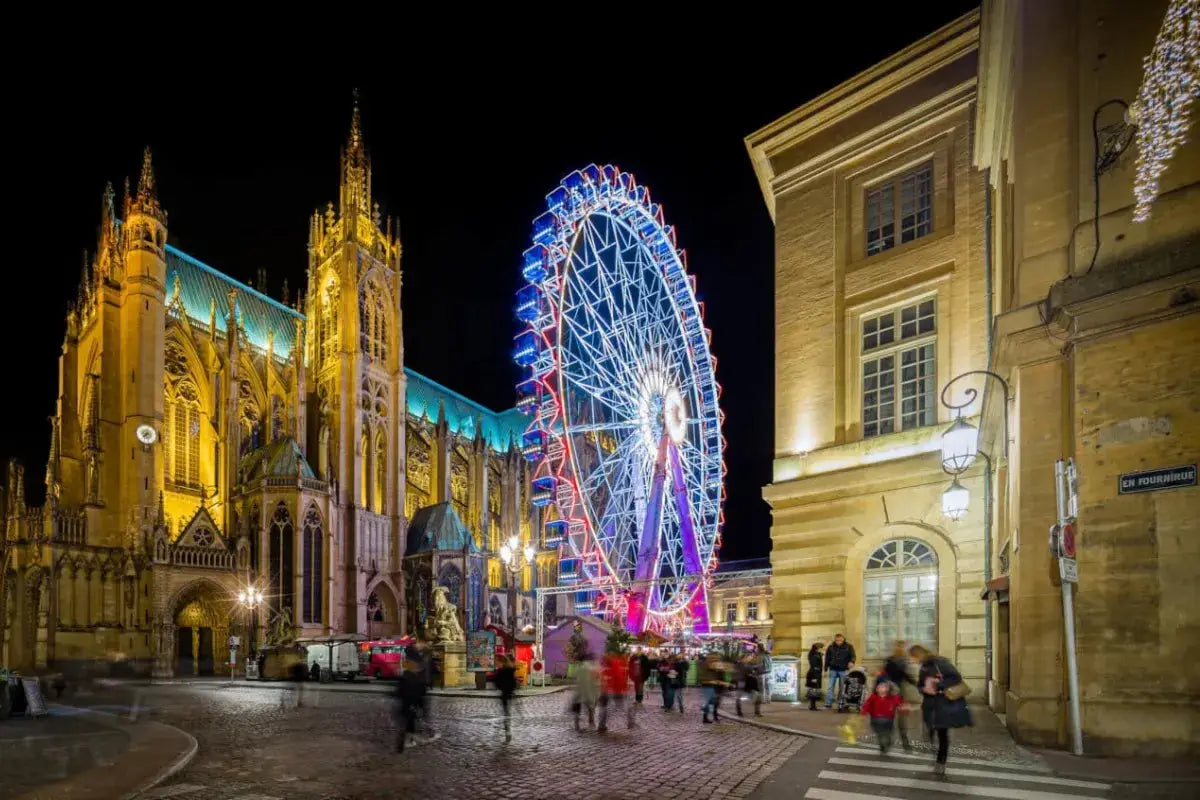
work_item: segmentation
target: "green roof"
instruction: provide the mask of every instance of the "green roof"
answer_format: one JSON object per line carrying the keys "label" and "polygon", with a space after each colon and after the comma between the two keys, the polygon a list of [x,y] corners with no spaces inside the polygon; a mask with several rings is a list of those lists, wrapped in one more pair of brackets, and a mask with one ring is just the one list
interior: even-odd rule
{"label": "green roof", "polygon": [[179,281],[181,302],[188,316],[206,325],[210,322],[212,309],[215,303],[217,331],[226,333],[226,316],[228,309],[228,291],[238,289],[237,308],[249,341],[258,348],[266,350],[269,332],[274,331],[274,354],[285,357],[291,352],[295,337],[295,321],[304,317],[300,313],[228,276],[168,244],[166,273],[168,299],[173,296],[176,277]]}
{"label": "green roof", "polygon": [[[216,325],[218,332],[225,333],[229,290],[238,289],[237,308],[248,339],[256,347],[266,350],[269,332],[274,331],[274,354],[283,358],[289,355],[295,342],[295,320],[304,320],[304,315],[259,292],[172,246],[167,245],[167,294],[171,297],[178,277],[181,299],[186,315],[206,326],[209,322],[213,304],[216,309]],[[515,408],[499,411],[491,410],[407,367],[407,411],[415,417],[426,417],[435,423],[440,421],[439,408],[444,408],[447,426],[451,432],[468,439],[475,438],[477,427],[481,427],[483,439],[493,451],[506,452],[512,442],[519,446],[528,419]]]}
{"label": "green roof", "polygon": [[465,546],[472,552],[480,551],[472,535],[449,502],[443,502],[424,507],[416,511],[408,528],[405,555],[413,555],[423,552],[442,550],[462,551]]}
{"label": "green roof", "polygon": [[265,478],[274,477],[299,477],[313,480],[317,476],[304,457],[296,440],[290,436],[281,438],[248,454],[242,459],[240,470],[243,481],[249,483]]}

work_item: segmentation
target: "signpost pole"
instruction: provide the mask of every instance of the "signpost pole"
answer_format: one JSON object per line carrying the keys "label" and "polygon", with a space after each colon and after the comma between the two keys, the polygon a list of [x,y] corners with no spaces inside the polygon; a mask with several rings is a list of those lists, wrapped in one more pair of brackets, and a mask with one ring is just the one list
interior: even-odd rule
{"label": "signpost pole", "polygon": [[[1075,625],[1073,602],[1073,582],[1067,579],[1066,571],[1063,567],[1063,558],[1061,536],[1059,542],[1059,554],[1061,582],[1068,684],[1068,694],[1072,751],[1076,756],[1082,756],[1083,752],[1077,669]],[[1068,523],[1068,489],[1067,472],[1064,462],[1060,458],[1055,465],[1055,474],[1058,518],[1060,532]]]}

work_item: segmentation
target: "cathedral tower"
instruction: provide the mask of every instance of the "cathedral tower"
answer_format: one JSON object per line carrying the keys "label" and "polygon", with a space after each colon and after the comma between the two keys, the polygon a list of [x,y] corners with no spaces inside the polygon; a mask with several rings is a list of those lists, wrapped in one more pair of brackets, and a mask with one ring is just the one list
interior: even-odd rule
{"label": "cathedral tower", "polygon": [[307,455],[322,477],[335,482],[334,511],[344,532],[339,559],[344,576],[342,596],[334,598],[332,627],[357,632],[365,630],[367,586],[375,577],[399,572],[403,538],[405,393],[400,304],[401,280],[399,235],[390,218],[385,223],[371,193],[371,165],[362,135],[360,110],[355,102],[349,136],[341,157],[341,181],[337,209],[331,202],[324,213],[315,212],[310,224],[308,285],[305,307],[308,333],[306,347],[309,422]]}

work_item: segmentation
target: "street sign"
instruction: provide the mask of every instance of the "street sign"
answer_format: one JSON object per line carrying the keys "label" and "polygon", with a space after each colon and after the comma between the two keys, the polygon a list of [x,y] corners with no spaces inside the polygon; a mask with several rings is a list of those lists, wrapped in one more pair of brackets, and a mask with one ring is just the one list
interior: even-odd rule
{"label": "street sign", "polygon": [[1077,562],[1074,558],[1062,557],[1059,561],[1060,578],[1065,583],[1078,583],[1078,569]]}
{"label": "street sign", "polygon": [[1063,523],[1061,527],[1060,541],[1061,555],[1072,560],[1076,557],[1076,541],[1074,520]]}
{"label": "street sign", "polygon": [[237,648],[240,644],[240,637],[235,635],[231,635],[228,640],[228,646],[232,649]]}
{"label": "street sign", "polygon": [[1133,473],[1122,474],[1119,479],[1119,494],[1128,494],[1197,486],[1197,464],[1188,465]]}

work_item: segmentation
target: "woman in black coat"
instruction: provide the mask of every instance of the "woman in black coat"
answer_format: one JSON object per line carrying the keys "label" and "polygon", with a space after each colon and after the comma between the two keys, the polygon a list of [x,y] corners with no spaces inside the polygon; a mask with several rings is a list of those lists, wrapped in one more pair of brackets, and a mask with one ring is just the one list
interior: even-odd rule
{"label": "woman in black coat", "polygon": [[817,710],[817,702],[821,696],[821,685],[823,670],[823,643],[817,642],[812,645],[808,655],[809,670],[806,675],[805,683],[806,689],[806,697],[810,703],[809,710]]}
{"label": "woman in black coat", "polygon": [[923,696],[922,703],[923,720],[928,730],[936,734],[938,741],[938,750],[934,773],[944,776],[949,744],[948,729],[971,726],[971,716],[964,696],[952,700],[946,696],[946,690],[964,683],[962,676],[949,660],[932,653],[919,645],[910,648],[910,654],[921,663],[918,681],[919,688]]}

